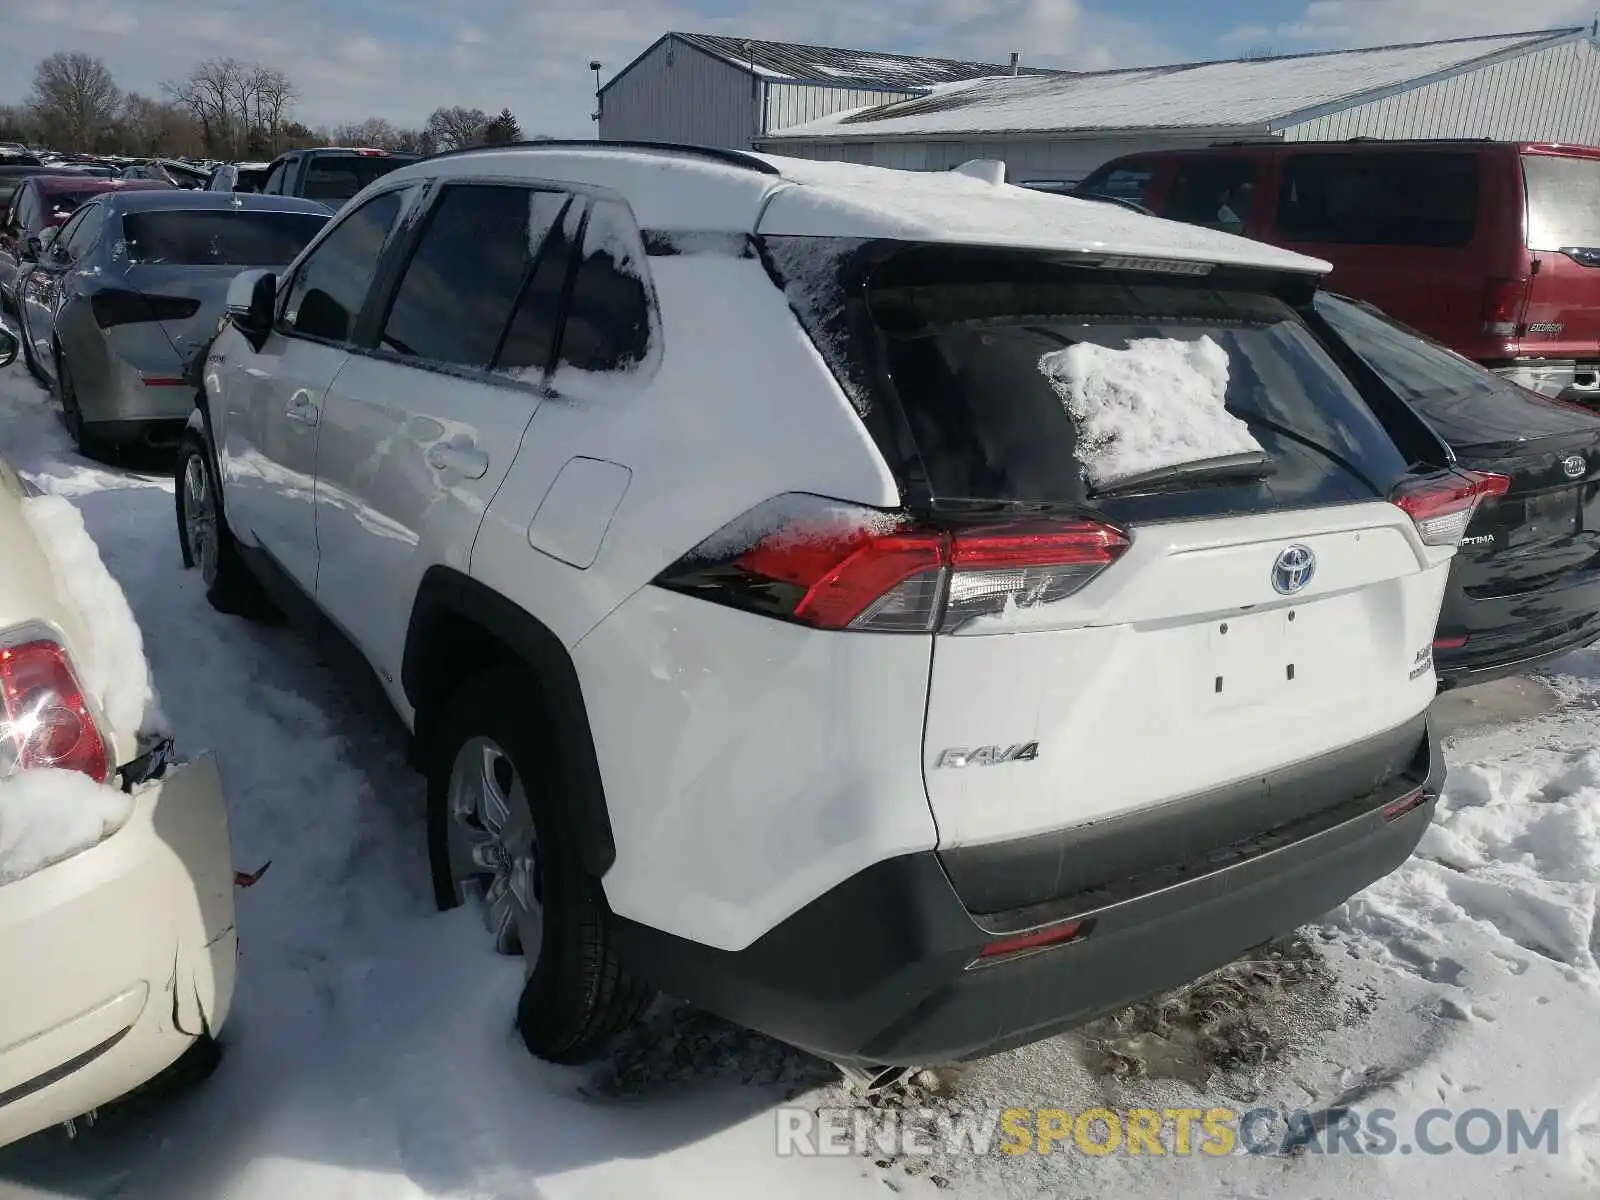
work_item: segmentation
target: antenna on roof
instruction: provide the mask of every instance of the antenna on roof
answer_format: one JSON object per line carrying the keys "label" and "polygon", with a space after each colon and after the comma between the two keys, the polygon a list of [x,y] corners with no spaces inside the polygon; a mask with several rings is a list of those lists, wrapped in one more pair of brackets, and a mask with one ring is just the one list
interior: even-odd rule
{"label": "antenna on roof", "polygon": [[1019,75],[1020,53],[1015,51],[1010,53],[1010,72],[1013,77]]}

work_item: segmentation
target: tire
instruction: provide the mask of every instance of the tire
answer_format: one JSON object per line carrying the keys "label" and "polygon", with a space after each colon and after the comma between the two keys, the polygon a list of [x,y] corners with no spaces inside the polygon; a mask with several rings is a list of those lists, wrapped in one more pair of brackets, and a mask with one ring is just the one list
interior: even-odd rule
{"label": "tire", "polygon": [[61,406],[63,417],[67,430],[80,454],[90,457],[97,457],[102,448],[92,434],[87,433],[71,372],[65,355],[58,344],[55,348],[56,374],[55,390],[57,399]]}
{"label": "tire", "polygon": [[[559,748],[528,704],[537,687],[524,670],[502,666],[476,676],[455,691],[427,754],[429,848],[436,903],[445,911],[470,900],[484,913],[501,952],[522,951],[528,974],[518,1006],[517,1027],[530,1053],[557,1064],[591,1060],[612,1036],[638,1018],[654,997],[649,987],[631,978],[620,964],[609,937],[609,916],[598,881],[583,870],[555,791]],[[493,776],[509,817],[498,828],[482,818],[471,780],[487,783]],[[497,865],[469,877],[464,846],[500,846],[482,853]],[[512,904],[516,938],[506,937],[503,903]],[[531,846],[521,835],[522,820],[531,822]]]}
{"label": "tire", "polygon": [[[184,569],[200,568],[208,602],[219,612],[267,622],[277,619],[277,611],[243,563],[224,516],[221,493],[209,450],[203,438],[190,429],[180,439],[175,474],[175,516]],[[197,510],[197,504],[209,506],[209,517]]]}

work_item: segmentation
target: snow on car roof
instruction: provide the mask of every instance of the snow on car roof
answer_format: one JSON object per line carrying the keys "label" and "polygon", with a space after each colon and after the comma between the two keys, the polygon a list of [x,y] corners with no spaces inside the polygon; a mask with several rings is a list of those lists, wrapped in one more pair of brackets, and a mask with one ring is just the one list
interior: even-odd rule
{"label": "snow on car roof", "polygon": [[760,233],[865,237],[1096,253],[1213,263],[1308,273],[1325,273],[1331,267],[1322,261],[1240,237],[1144,215],[1106,203],[989,182],[958,172],[912,172],[852,164],[756,155],[779,169],[781,179],[794,186],[778,189],[760,219]]}
{"label": "snow on car roof", "polygon": [[627,199],[642,229],[666,232],[758,232],[770,234],[894,239],[1117,255],[1320,274],[1332,268],[1323,261],[1228,234],[1142,215],[1107,203],[1048,194],[952,172],[919,172],[751,153],[708,151],[696,148],[587,142],[534,144],[453,152],[405,166],[385,177],[384,187],[412,178],[495,176],[577,182],[614,190]]}

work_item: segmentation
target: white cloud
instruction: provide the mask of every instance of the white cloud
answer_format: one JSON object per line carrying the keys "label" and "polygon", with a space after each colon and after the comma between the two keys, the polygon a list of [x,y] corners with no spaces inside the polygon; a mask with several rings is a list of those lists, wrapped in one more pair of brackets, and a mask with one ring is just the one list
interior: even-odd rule
{"label": "white cloud", "polygon": [[60,49],[79,49],[102,57],[123,87],[154,95],[163,80],[181,77],[200,59],[224,54],[284,69],[304,96],[297,115],[310,124],[334,124],[380,114],[399,124],[417,124],[439,105],[467,105],[494,111],[509,105],[527,133],[590,137],[593,81],[587,62],[599,58],[608,78],[669,28],[1004,62],[1011,50],[1021,51],[1025,65],[1095,67],[1169,61],[1182,56],[1156,30],[1109,13],[1111,0],[1027,0],[881,0],[870,7],[853,0],[815,0],[804,6],[777,0],[738,0],[704,16],[694,0],[478,0],[468,24],[433,0],[274,0],[268,21],[256,0],[21,0],[0,41],[0,102],[25,96],[38,58]]}
{"label": "white cloud", "polygon": [[1595,15],[1594,0],[1523,0],[1511,9],[1501,0],[1314,0],[1274,31],[1277,37],[1315,47],[1378,45],[1589,24]]}

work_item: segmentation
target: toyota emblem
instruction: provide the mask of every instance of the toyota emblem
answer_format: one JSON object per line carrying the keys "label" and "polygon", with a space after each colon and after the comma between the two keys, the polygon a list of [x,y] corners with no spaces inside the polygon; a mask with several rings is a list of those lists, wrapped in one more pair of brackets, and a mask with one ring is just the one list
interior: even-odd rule
{"label": "toyota emblem", "polygon": [[1562,462],[1562,469],[1567,477],[1575,479],[1583,477],[1587,471],[1587,462],[1583,456],[1574,454],[1565,458]]}
{"label": "toyota emblem", "polygon": [[1306,545],[1296,544],[1286,548],[1278,554],[1271,571],[1271,581],[1274,588],[1279,594],[1290,595],[1299,592],[1309,583],[1315,574],[1316,560],[1314,552]]}

